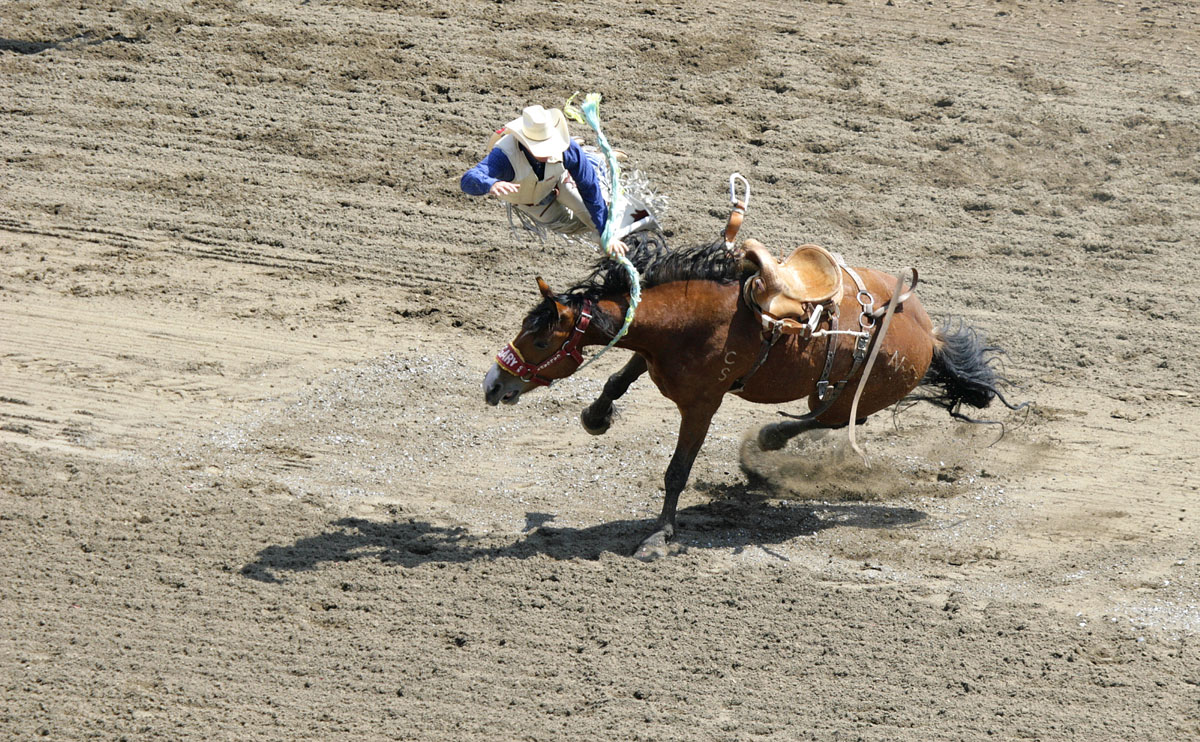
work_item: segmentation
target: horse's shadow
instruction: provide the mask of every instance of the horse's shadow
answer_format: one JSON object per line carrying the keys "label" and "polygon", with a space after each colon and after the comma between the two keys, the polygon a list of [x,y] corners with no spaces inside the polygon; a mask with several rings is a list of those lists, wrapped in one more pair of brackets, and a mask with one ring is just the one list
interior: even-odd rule
{"label": "horse's shadow", "polygon": [[[524,559],[542,555],[561,560],[582,559],[597,560],[605,553],[628,555],[652,528],[652,519],[632,519],[613,521],[584,528],[550,526],[553,514],[527,513],[524,533],[515,542],[498,544],[496,538],[474,535],[461,527],[446,527],[418,520],[382,522],[359,518],[343,518],[332,522],[329,530],[289,544],[268,546],[240,571],[245,577],[265,582],[282,582],[281,573],[316,570],[323,563],[367,559],[411,568],[428,563],[458,563],[501,558]],[[767,547],[836,527],[879,528],[902,528],[927,518],[924,512],[910,508],[857,503],[767,503],[765,493],[751,485],[699,485],[714,496],[711,501],[680,510],[676,542],[685,549],[743,549],[756,546],[782,560],[787,559]]]}

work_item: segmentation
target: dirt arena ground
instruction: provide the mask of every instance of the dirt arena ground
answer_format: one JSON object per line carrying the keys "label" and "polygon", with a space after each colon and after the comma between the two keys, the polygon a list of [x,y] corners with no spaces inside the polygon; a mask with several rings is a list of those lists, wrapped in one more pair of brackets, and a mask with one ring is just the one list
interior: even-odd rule
{"label": "dirt arena ground", "polygon": [[[296,0],[90,3],[0,0],[0,737],[16,740],[1180,740],[1200,738],[1200,478],[1200,379],[1193,306],[1200,289],[1200,17],[1186,0],[715,2]],[[1004,369],[1032,414],[993,413],[1008,429],[958,424],[932,406],[875,418],[860,431],[873,462],[865,468],[837,431],[764,454],[748,438],[777,412],[731,399],[721,410],[681,502],[681,553],[646,564],[628,557],[658,511],[677,415],[645,379],[633,388],[607,436],[588,437],[577,416],[624,357],[615,351],[573,380],[498,410],[483,406],[480,380],[535,298],[535,275],[562,287],[586,274],[590,250],[512,238],[497,203],[462,196],[457,178],[482,155],[487,133],[531,102],[558,105],[575,90],[600,92],[607,135],[670,197],[669,238],[676,247],[712,240],[727,216],[727,177],[740,170],[754,187],[745,230],[777,252],[810,240],[887,271],[917,265],[927,308],[972,322],[1010,352]]]}

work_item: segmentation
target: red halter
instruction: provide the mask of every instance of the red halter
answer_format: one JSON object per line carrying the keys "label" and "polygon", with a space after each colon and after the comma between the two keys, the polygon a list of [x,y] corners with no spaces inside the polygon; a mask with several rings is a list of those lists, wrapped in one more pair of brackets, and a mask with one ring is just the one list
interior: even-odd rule
{"label": "red halter", "polygon": [[577,366],[582,363],[581,342],[592,318],[593,304],[590,300],[584,303],[571,336],[555,353],[539,364],[535,365],[525,361],[512,343],[507,344],[496,356],[496,362],[502,369],[526,382],[530,382],[542,386],[549,386],[552,380],[539,375],[543,370],[555,364],[565,356],[574,361]]}

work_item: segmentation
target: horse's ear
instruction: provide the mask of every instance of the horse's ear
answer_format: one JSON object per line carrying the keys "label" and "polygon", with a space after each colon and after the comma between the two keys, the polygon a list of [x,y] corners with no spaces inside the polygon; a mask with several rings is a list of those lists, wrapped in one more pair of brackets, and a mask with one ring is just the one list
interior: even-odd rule
{"label": "horse's ear", "polygon": [[560,327],[569,327],[573,322],[573,318],[568,314],[567,307],[558,300],[555,293],[541,277],[537,277],[537,281],[539,289],[544,298],[551,300],[555,307],[558,317],[558,323]]}

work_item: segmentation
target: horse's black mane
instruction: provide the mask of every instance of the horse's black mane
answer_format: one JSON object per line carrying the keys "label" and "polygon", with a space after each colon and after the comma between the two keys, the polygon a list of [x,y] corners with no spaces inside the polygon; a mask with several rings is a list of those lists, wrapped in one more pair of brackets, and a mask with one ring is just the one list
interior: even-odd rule
{"label": "horse's black mane", "polygon": [[[662,235],[644,232],[626,236],[627,256],[638,271],[642,289],[677,281],[698,280],[731,283],[740,279],[741,259],[728,253],[722,236],[710,244],[670,251]],[[619,262],[602,256],[593,266],[588,276],[556,297],[557,301],[577,310],[586,300],[598,301],[601,297],[628,294],[631,288],[630,278],[626,270]],[[523,323],[526,329],[535,332],[547,326],[557,315],[552,302],[545,300],[530,312]],[[618,327],[609,327],[609,318],[598,316],[594,319],[605,332],[615,333]]]}

